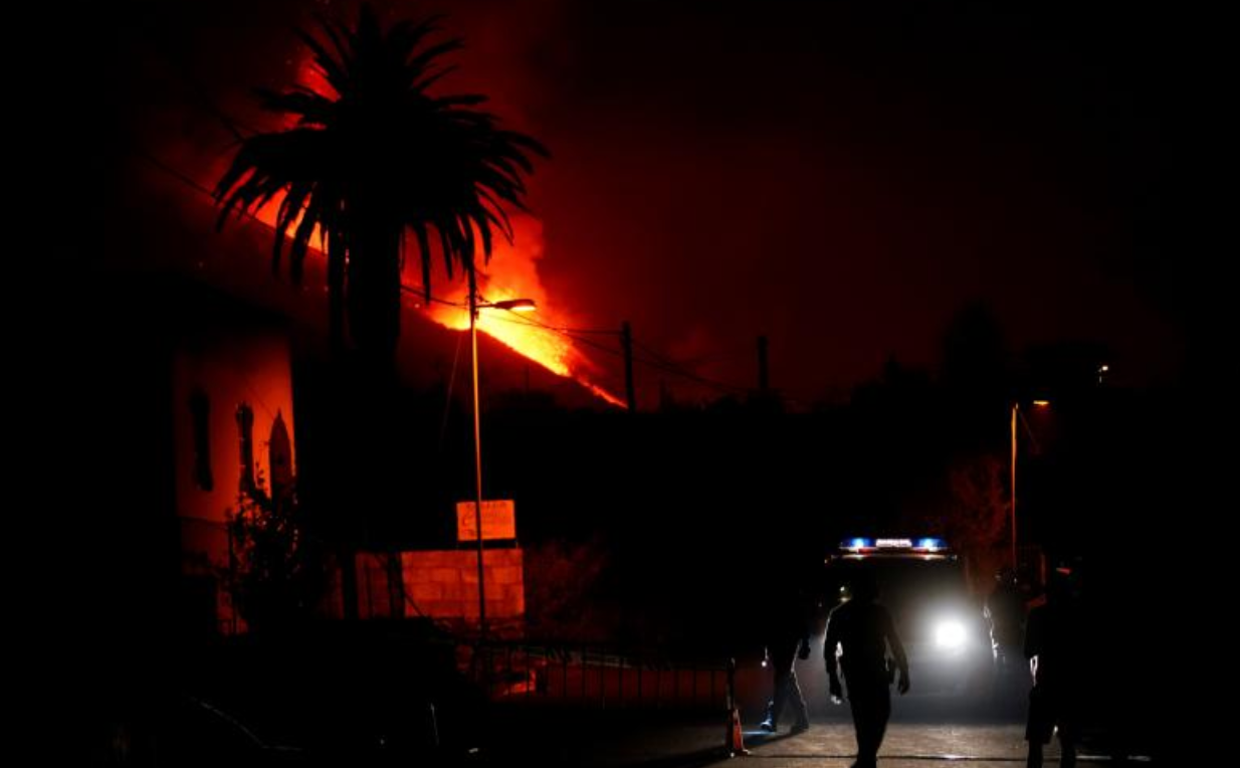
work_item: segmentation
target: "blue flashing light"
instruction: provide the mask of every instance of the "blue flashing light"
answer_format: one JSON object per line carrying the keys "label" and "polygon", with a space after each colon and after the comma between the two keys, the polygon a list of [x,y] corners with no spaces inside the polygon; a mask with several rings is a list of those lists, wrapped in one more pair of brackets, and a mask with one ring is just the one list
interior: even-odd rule
{"label": "blue flashing light", "polygon": [[874,544],[873,540],[869,538],[858,537],[843,540],[842,549],[856,550],[874,548]]}
{"label": "blue flashing light", "polygon": [[918,549],[931,550],[941,550],[946,549],[946,542],[941,538],[926,537],[918,539],[916,546]]}

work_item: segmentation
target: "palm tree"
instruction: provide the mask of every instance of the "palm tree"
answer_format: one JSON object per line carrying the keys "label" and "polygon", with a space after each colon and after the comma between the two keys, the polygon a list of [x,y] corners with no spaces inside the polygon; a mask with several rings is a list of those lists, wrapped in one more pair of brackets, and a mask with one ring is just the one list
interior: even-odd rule
{"label": "palm tree", "polygon": [[530,154],[546,156],[545,148],[528,136],[499,128],[495,116],[474,108],[487,99],[479,95],[432,96],[429,89],[451,69],[438,64],[443,56],[462,47],[459,38],[431,44],[427,39],[438,30],[436,19],[396,23],[385,31],[370,7],[362,6],[355,29],[324,19],[321,24],[324,41],[300,32],[333,94],[329,96],[301,86],[285,92],[261,92],[264,108],[298,118],[291,129],[246,137],[215,190],[222,228],[230,213],[250,213],[284,194],[278,209],[272,268],[278,272],[288,230],[292,237],[288,251],[291,277],[297,283],[316,225],[319,230],[319,247],[326,253],[330,335],[335,345],[343,345],[346,308],[350,337],[364,359],[390,366],[399,334],[401,278],[406,230],[414,234],[426,297],[430,296],[434,244],[451,278],[454,264],[463,268],[474,290],[477,252],[489,258],[494,229],[511,241],[512,230],[504,205],[524,210],[524,174],[533,173]]}

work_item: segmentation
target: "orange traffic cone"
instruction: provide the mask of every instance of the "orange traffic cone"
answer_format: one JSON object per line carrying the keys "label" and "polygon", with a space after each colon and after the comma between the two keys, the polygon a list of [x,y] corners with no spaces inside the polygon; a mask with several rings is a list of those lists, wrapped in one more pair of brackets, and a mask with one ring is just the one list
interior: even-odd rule
{"label": "orange traffic cone", "polygon": [[734,706],[730,711],[725,747],[729,757],[734,757],[738,755],[749,755],[750,751],[744,746],[743,735],[739,712]]}
{"label": "orange traffic cone", "polygon": [[725,736],[725,750],[730,758],[739,755],[749,755],[750,751],[744,747],[743,732],[738,708],[736,704],[735,687],[735,659],[729,659],[727,670],[727,691],[729,712]]}

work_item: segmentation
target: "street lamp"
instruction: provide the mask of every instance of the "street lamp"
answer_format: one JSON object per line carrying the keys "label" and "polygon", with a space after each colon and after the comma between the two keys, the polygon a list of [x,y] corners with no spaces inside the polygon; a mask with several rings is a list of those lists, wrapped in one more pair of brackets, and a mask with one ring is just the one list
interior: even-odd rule
{"label": "street lamp", "polygon": [[479,639],[483,639],[486,634],[486,621],[484,571],[484,542],[482,522],[482,468],[480,442],[480,421],[477,334],[477,320],[480,309],[499,309],[517,312],[531,312],[537,308],[532,299],[514,299],[495,302],[479,301],[476,283],[473,274],[469,275],[469,303],[472,374],[473,424],[475,471],[475,513],[479,606]]}
{"label": "street lamp", "polygon": [[[1013,401],[1010,411],[1010,554],[1013,572],[1018,568],[1017,553],[1017,519],[1016,514],[1017,500],[1016,483],[1017,469],[1018,421],[1023,419],[1018,402]],[[1049,406],[1049,400],[1033,400],[1033,405],[1037,408],[1044,408]],[[1033,435],[1026,421],[1025,427],[1032,439]]]}

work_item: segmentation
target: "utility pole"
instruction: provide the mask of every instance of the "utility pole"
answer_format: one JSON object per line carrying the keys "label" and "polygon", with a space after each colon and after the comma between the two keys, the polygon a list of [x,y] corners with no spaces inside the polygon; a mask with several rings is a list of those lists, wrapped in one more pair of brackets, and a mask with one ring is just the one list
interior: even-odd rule
{"label": "utility pole", "polygon": [[636,413],[636,405],[633,372],[633,346],[630,321],[622,321],[621,340],[625,366],[625,385],[627,409],[629,413]]}
{"label": "utility pole", "polygon": [[769,369],[768,346],[768,338],[764,335],[760,335],[757,340],[758,360],[758,390],[760,395],[764,397],[768,394],[769,388]]}

